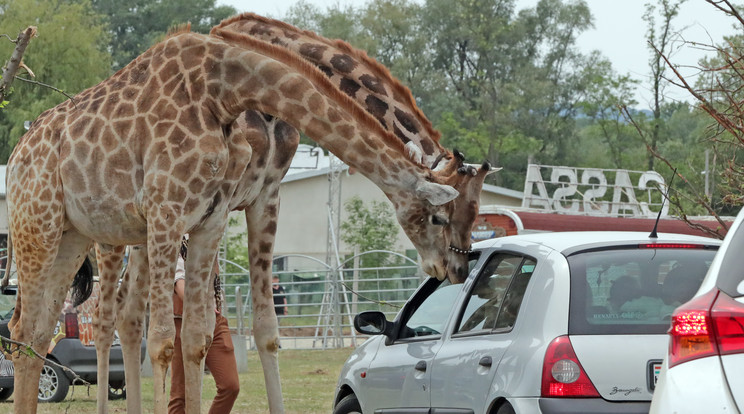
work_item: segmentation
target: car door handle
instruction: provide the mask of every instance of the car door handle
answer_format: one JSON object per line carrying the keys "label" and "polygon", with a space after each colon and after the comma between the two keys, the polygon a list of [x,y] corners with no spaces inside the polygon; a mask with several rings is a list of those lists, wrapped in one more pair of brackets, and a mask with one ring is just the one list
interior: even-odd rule
{"label": "car door handle", "polygon": [[422,361],[417,362],[417,363],[415,366],[415,370],[425,372],[427,368],[427,366],[426,361],[420,360]]}
{"label": "car door handle", "polygon": [[479,365],[485,367],[491,367],[493,363],[492,357],[490,356],[485,356],[481,358],[479,362]]}

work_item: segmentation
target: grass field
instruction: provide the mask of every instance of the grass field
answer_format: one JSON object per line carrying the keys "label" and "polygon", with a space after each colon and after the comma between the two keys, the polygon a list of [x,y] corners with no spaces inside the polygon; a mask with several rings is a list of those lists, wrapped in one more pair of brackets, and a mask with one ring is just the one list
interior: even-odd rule
{"label": "grass field", "polygon": [[[341,367],[353,348],[327,350],[280,350],[279,358],[285,409],[287,414],[326,414],[332,411],[332,403],[335,386]],[[256,351],[249,351],[248,360],[248,372],[240,375],[241,389],[232,413],[241,414],[268,413],[263,374]],[[91,414],[96,412],[96,386],[86,387],[78,386],[70,389],[66,400],[60,403],[39,404],[39,413],[44,414],[70,413],[75,414]],[[202,401],[202,412],[206,413],[215,394],[215,385],[211,376],[205,374]],[[145,414],[152,412],[153,391],[152,386],[152,378],[143,378],[143,405]],[[124,400],[109,402],[109,413],[126,413],[126,405]],[[12,396],[8,401],[0,404],[0,413],[12,413]]]}

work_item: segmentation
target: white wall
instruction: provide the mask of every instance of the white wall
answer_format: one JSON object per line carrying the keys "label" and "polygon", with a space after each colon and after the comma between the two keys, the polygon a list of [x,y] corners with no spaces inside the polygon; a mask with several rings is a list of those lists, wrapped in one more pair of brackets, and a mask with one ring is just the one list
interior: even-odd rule
{"label": "white wall", "polygon": [[[325,261],[326,253],[328,218],[328,178],[326,174],[321,174],[312,177],[290,181],[285,180],[280,189],[281,202],[274,253],[275,256],[290,254],[305,254]],[[340,177],[341,183],[341,223],[345,221],[347,217],[344,205],[351,197],[358,196],[368,204],[375,201],[388,203],[392,212],[392,204],[378,187],[361,174],[350,174],[343,172]],[[521,205],[521,192],[499,189],[493,186],[487,186],[491,191],[484,190],[481,195],[481,205],[500,205],[517,207]],[[415,248],[400,228],[395,250],[400,252]],[[230,232],[244,232],[245,228],[243,212],[231,215],[237,219],[240,224],[231,228]],[[353,252],[343,241],[339,241],[339,252],[342,257]]]}

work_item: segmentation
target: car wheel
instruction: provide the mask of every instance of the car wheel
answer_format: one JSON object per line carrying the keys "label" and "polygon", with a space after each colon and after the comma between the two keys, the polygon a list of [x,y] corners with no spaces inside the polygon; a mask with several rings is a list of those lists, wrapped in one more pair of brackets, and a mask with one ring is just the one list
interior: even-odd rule
{"label": "car wheel", "polygon": [[66,397],[70,384],[69,380],[61,368],[54,366],[45,364],[42,369],[39,385],[38,400],[41,402],[60,402]]}
{"label": "car wheel", "polygon": [[126,398],[126,386],[124,381],[113,383],[109,383],[109,387],[108,396],[109,400],[117,400]]}
{"label": "car wheel", "polygon": [[13,393],[14,387],[9,387],[11,388],[0,388],[0,401],[6,401]]}
{"label": "car wheel", "polygon": [[350,394],[343,398],[336,406],[332,414],[362,414],[362,411],[359,402],[357,398],[354,394]]}
{"label": "car wheel", "polygon": [[515,410],[514,409],[507,401],[500,406],[496,412],[496,414],[515,414]]}

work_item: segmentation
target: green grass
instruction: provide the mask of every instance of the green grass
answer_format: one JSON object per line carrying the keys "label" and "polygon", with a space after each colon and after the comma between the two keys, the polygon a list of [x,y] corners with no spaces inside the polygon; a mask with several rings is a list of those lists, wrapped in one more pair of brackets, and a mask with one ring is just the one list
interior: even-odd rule
{"label": "green grass", "polygon": [[[279,357],[285,411],[289,414],[326,414],[332,412],[332,401],[336,383],[342,366],[348,356],[352,352],[352,348],[326,350],[280,350]],[[232,412],[238,414],[269,413],[262,371],[257,352],[249,350],[248,359],[248,372],[240,374],[241,390]],[[96,412],[96,386],[86,387],[79,386],[71,388],[65,401],[58,403],[39,404],[39,414],[71,413],[76,414],[91,414]],[[214,381],[211,376],[205,374],[202,398],[202,412],[206,413],[216,392]],[[153,391],[152,378],[143,378],[143,406],[145,414],[152,412]],[[126,404],[123,400],[109,402],[109,413],[126,413]],[[0,404],[0,413],[12,413],[12,396],[8,401]]]}

